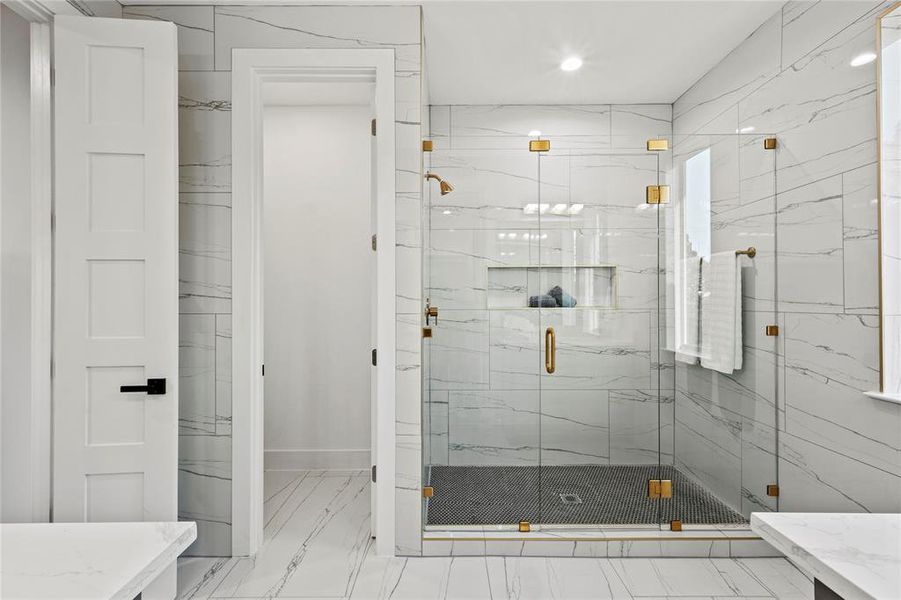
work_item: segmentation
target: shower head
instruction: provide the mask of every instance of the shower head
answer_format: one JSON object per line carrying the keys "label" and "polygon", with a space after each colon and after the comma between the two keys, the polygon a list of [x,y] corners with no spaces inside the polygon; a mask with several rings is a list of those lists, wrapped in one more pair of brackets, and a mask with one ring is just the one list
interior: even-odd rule
{"label": "shower head", "polygon": [[434,179],[439,182],[440,193],[442,196],[447,194],[453,191],[454,187],[448,182],[442,178],[438,175],[430,172],[426,172],[425,177],[427,180]]}

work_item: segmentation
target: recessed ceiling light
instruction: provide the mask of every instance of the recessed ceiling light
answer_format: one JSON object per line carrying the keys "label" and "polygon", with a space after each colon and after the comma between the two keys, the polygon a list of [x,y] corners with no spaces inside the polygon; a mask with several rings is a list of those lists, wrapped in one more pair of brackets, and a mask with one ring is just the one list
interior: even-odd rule
{"label": "recessed ceiling light", "polygon": [[855,67],[864,65],[874,61],[877,57],[876,53],[870,52],[864,52],[853,59],[850,63],[851,66]]}
{"label": "recessed ceiling light", "polygon": [[528,134],[529,137],[540,137],[542,133],[541,131],[537,130],[531,130]]}
{"label": "recessed ceiling light", "polygon": [[561,63],[560,68],[565,71],[573,71],[577,70],[581,67],[583,63],[582,59],[576,56],[572,56],[567,58]]}

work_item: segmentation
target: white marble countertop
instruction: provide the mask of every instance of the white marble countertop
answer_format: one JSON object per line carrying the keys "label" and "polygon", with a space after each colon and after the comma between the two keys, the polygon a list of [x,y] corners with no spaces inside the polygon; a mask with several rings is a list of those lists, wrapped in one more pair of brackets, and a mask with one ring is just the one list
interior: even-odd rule
{"label": "white marble countertop", "polygon": [[751,513],[751,528],[768,542],[846,600],[867,599],[893,600],[901,598],[901,514],[787,513]]}
{"label": "white marble countertop", "polygon": [[196,539],[196,524],[192,522],[143,522],[139,523],[60,523],[0,524],[0,598],[21,600],[58,598],[79,599],[133,599],[164,570]]}

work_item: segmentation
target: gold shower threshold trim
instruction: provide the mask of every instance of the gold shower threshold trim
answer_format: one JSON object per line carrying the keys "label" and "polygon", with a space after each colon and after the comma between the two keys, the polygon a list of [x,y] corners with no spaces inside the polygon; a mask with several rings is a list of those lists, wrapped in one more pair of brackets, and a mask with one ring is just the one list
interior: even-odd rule
{"label": "gold shower threshold trim", "polygon": [[758,536],[729,537],[721,536],[687,536],[635,537],[574,537],[569,538],[559,537],[537,537],[541,533],[536,531],[536,537],[523,536],[515,537],[423,537],[422,542],[440,542],[444,541],[459,542],[502,542],[517,541],[540,542],[589,542],[610,541],[614,542],[625,541],[759,541],[764,539]]}

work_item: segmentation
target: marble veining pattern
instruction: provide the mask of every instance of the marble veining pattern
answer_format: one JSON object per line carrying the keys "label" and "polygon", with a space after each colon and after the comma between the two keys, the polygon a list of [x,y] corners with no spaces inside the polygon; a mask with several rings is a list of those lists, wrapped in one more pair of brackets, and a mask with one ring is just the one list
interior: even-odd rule
{"label": "marble veining pattern", "polygon": [[[778,598],[784,600],[802,600],[812,596],[812,582],[784,558],[640,558],[639,545],[617,544],[608,559],[606,545],[602,554],[592,554],[593,543],[559,542],[571,548],[568,557],[531,557],[529,543],[498,540],[493,546],[494,556],[475,555],[464,546],[484,542],[458,542],[459,552],[446,552],[441,557],[376,557],[368,532],[368,483],[365,473],[311,472],[267,472],[266,477],[267,522],[264,545],[255,559],[189,558],[179,560],[179,600],[238,597],[246,599],[312,597],[376,599],[471,598],[573,598],[596,599],[665,598]],[[328,509],[331,501],[337,510]]]}
{"label": "marble veining pattern", "polygon": [[421,113],[421,16],[419,6],[281,6],[277,5],[231,6],[155,5],[129,5],[123,18],[168,21],[176,25],[179,45],[179,100],[180,282],[182,407],[180,417],[181,447],[186,454],[180,457],[180,515],[198,521],[199,535],[189,554],[230,556],[231,437],[231,57],[233,48],[383,48],[395,51],[395,111],[397,196],[396,200],[398,345],[397,356],[398,474],[398,551],[419,554],[420,521],[410,507],[418,504],[419,461],[410,459],[420,448],[420,377],[419,315],[421,307]]}
{"label": "marble veining pattern", "polygon": [[845,598],[877,599],[901,597],[901,577],[897,568],[901,560],[901,515],[894,514],[865,515],[800,513],[796,514],[771,514],[755,515],[752,521],[752,528],[782,551],[797,564],[825,584],[839,596]]}
{"label": "marble veining pattern", "polygon": [[[780,338],[768,341],[757,332],[745,374],[716,380],[691,377],[694,367],[678,364],[677,388],[677,458],[680,420],[689,428],[691,414],[707,422],[694,442],[724,449],[722,466],[705,461],[701,452],[689,464],[716,486],[740,464],[742,510],[898,512],[901,480],[898,434],[901,418],[896,406],[862,396],[878,386],[878,318],[876,174],[875,65],[850,67],[850,58],[872,48],[877,15],[891,4],[887,2],[829,2],[791,1],[681,97],[673,105],[677,155],[680,136],[699,145],[714,136],[750,127],[779,139],[771,166],[753,158],[754,146],[748,146],[738,170],[742,183],[734,200],[742,204],[764,199],[755,221],[731,226],[734,235],[757,236],[755,245],[766,249],[754,260],[756,292],[746,295],[755,311],[754,331],[769,323],[780,325]],[[780,488],[779,500],[762,495],[767,480],[774,481],[777,462]],[[693,408],[680,419],[679,402]],[[766,167],[773,171],[772,183],[765,179]]]}
{"label": "marble veining pattern", "polygon": [[[611,458],[637,464],[672,459],[672,395],[657,396],[654,386],[672,389],[670,359],[655,349],[658,298],[657,211],[645,210],[644,186],[658,181],[661,157],[646,153],[646,140],[671,135],[672,108],[666,105],[521,106],[432,106],[429,111],[434,152],[427,154],[431,169],[455,183],[455,192],[447,197],[429,196],[428,215],[430,224],[425,263],[430,267],[424,293],[442,311],[428,343],[429,368],[425,375],[431,401],[427,404],[429,465],[611,464]],[[558,283],[580,296],[581,307],[575,311],[523,309],[524,299]],[[541,368],[544,358],[540,332],[551,325],[558,331],[558,373],[548,377]],[[579,214],[563,215],[527,213],[524,205],[540,202],[583,205]],[[554,153],[539,156],[528,152],[528,131],[538,128],[553,141]],[[590,279],[572,265],[602,265]],[[662,437],[658,433],[658,417],[664,418]]]}
{"label": "marble veining pattern", "polygon": [[181,553],[196,537],[196,529],[192,523],[142,522],[138,523],[29,523],[0,525],[0,537],[3,541],[4,555],[0,567],[3,597],[21,600],[59,598],[108,598],[112,600],[129,600],[137,596],[177,559]]}

